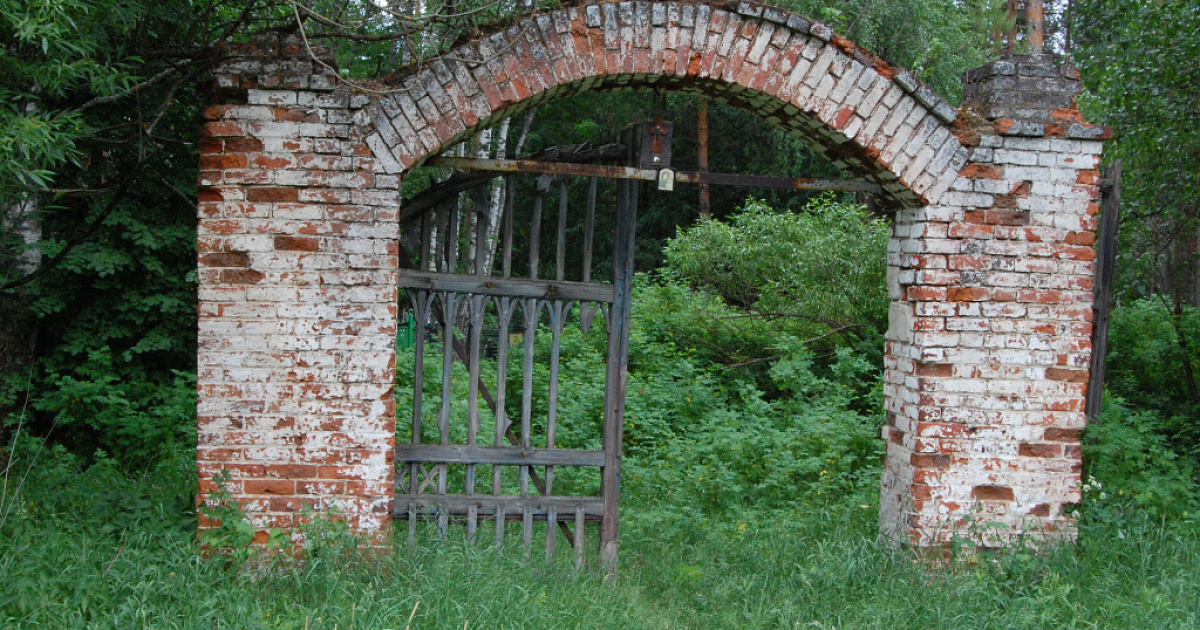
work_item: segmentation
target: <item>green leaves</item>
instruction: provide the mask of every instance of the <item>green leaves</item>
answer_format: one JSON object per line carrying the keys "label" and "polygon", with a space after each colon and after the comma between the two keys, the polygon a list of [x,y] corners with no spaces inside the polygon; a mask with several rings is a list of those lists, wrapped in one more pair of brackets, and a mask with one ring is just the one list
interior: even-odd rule
{"label": "green leaves", "polygon": [[795,334],[813,336],[831,333],[862,340],[866,329],[885,330],[887,308],[885,255],[888,232],[886,222],[869,216],[859,205],[834,202],[831,196],[812,201],[802,213],[780,212],[751,199],[728,224],[716,221],[703,222],[679,234],[666,248],[667,269],[689,284],[715,292],[727,302],[769,318],[786,318],[796,322]]}

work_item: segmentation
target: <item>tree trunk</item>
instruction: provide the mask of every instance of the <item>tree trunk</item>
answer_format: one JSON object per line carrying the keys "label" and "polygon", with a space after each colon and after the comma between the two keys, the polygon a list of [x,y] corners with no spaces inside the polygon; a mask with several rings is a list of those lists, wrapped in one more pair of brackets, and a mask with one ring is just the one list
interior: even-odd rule
{"label": "tree trunk", "polygon": [[[35,358],[39,321],[33,310],[34,297],[24,287],[0,293],[0,378],[13,374],[25,375],[29,372]],[[0,217],[0,228],[3,232],[18,236],[9,261],[10,274],[4,274],[10,278],[20,278],[36,272],[41,265],[41,253],[37,246],[43,234],[38,216],[39,206],[34,198],[12,204],[5,209]],[[14,410],[0,404],[0,420]],[[0,445],[8,439],[0,428]],[[24,401],[16,400],[16,407],[20,409]]]}

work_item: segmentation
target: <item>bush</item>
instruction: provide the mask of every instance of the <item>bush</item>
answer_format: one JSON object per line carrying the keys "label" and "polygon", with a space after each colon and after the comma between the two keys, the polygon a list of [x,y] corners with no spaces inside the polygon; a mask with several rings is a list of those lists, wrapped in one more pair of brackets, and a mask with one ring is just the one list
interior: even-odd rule
{"label": "bush", "polygon": [[1103,414],[1087,428],[1084,441],[1085,470],[1088,476],[1100,482],[1105,494],[1118,500],[1127,499],[1133,501],[1139,508],[1152,514],[1170,515],[1193,509],[1200,498],[1195,481],[1196,470],[1192,461],[1173,450],[1164,434],[1164,419],[1155,411],[1133,409],[1119,398],[1112,397],[1108,400]]}

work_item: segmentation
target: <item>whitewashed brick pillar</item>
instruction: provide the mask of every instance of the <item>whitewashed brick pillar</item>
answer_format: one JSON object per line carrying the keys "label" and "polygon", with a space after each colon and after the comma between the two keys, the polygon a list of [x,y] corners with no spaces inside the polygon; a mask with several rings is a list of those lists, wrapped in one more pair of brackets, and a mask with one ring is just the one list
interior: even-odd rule
{"label": "whitewashed brick pillar", "polygon": [[942,545],[957,537],[988,546],[1008,544],[1023,536],[1030,540],[1073,538],[1077,530],[1068,509],[1080,499],[1080,438],[1091,345],[1093,263],[1102,140],[1112,135],[1106,128],[1085,124],[1073,100],[1079,89],[1079,72],[1060,60],[1048,55],[1008,57],[964,74],[965,97],[955,134],[971,154],[956,181],[936,205],[899,211],[889,258],[889,288],[893,298],[886,365],[888,426],[884,430],[888,454],[881,499],[881,528],[885,534],[919,545]]}
{"label": "whitewashed brick pillar", "polygon": [[198,369],[200,501],[211,500],[219,473],[227,474],[226,488],[266,538],[268,528],[291,529],[307,510],[342,518],[359,531],[387,533],[393,493],[394,402],[392,388],[395,367],[398,177],[382,173],[363,140],[365,97],[337,87],[325,67],[314,62],[299,40],[269,36],[234,46],[216,70],[217,89],[225,102],[205,110],[198,231],[200,312]]}

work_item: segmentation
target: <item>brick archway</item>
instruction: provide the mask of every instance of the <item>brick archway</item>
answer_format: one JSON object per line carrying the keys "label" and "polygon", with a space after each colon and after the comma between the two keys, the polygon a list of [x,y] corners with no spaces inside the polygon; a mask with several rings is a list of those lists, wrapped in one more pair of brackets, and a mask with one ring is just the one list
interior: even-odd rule
{"label": "brick archway", "polygon": [[531,18],[464,46],[419,69],[366,107],[375,128],[366,140],[385,169],[401,173],[452,144],[516,112],[542,102],[592,90],[644,88],[698,92],[738,105],[800,136],[850,174],[879,182],[893,206],[923,205],[937,200],[953,183],[968,154],[950,128],[958,112],[907,71],[893,67],[820,24],[779,9],[743,3],[730,10],[700,3],[652,2],[620,2],[563,9]]}
{"label": "brick archway", "polygon": [[533,16],[413,71],[379,97],[350,92],[295,39],[266,39],[235,49],[217,70],[217,84],[233,103],[207,110],[200,199],[199,462],[202,500],[214,490],[213,475],[228,470],[227,488],[261,527],[291,527],[301,507],[334,508],[362,531],[383,531],[391,516],[395,414],[390,385],[394,379],[399,181],[404,172],[473,132],[538,102],[591,90],[642,87],[697,91],[735,103],[810,140],[848,173],[879,182],[895,212],[888,258],[891,307],[886,354],[887,455],[881,500],[881,531],[922,546],[964,536],[999,545],[1025,534],[1075,536],[1067,506],[1079,500],[1079,439],[1090,350],[1092,261],[1101,141],[1108,131],[1084,123],[1073,105],[1079,74],[1050,57],[1011,56],[966,75],[967,106],[957,111],[906,71],[895,69],[817,23],[772,7],[738,2],[724,7],[684,2],[592,3]]}

